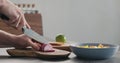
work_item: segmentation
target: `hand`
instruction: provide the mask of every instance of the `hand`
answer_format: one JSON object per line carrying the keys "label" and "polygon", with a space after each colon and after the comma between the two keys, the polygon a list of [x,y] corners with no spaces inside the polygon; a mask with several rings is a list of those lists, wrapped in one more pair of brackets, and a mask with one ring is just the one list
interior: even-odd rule
{"label": "hand", "polygon": [[29,29],[30,27],[26,21],[26,20],[23,13],[21,12],[23,11],[11,2],[8,0],[3,0],[3,2],[0,9],[0,13],[1,13],[5,15],[9,18],[9,20],[5,20],[4,22],[9,25],[15,28],[16,29],[21,29],[24,25],[28,27]]}
{"label": "hand", "polygon": [[40,50],[41,44],[37,42],[32,41],[29,37],[23,34],[21,35],[19,35],[15,38],[14,43],[12,46],[14,46],[16,48],[26,48],[27,46],[31,46],[32,48],[36,50]]}

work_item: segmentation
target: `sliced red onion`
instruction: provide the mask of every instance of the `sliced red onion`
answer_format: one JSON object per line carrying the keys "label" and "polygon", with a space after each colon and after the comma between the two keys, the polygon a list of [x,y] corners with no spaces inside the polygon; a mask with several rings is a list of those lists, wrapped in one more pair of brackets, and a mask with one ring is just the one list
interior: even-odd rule
{"label": "sliced red onion", "polygon": [[40,50],[40,51],[45,52],[54,52],[55,51],[52,46],[53,45],[47,44],[42,44]]}

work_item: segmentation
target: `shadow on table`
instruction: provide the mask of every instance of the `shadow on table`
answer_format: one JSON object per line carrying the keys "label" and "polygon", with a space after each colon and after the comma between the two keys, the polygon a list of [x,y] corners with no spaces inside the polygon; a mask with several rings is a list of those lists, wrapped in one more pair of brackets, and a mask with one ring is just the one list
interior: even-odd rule
{"label": "shadow on table", "polygon": [[94,60],[86,59],[75,57],[70,60],[75,63],[81,63],[79,62],[84,63],[118,63],[116,62],[120,63],[119,62],[120,59],[113,57],[108,59],[100,60]]}
{"label": "shadow on table", "polygon": [[66,58],[37,58],[44,61],[63,61],[70,60],[70,58],[68,57],[64,57]]}
{"label": "shadow on table", "polygon": [[24,60],[29,59],[27,60],[36,59],[33,57],[18,57],[6,56],[2,55],[4,56],[0,56],[0,60],[5,59],[3,60],[10,59],[17,59]]}
{"label": "shadow on table", "polygon": [[5,59],[11,57],[9,56],[0,56],[0,59]]}
{"label": "shadow on table", "polygon": [[44,61],[61,61],[70,60],[70,58],[69,57],[63,58],[44,58],[32,57],[28,57],[24,56],[26,57],[21,56],[23,57],[18,56],[20,57],[14,56],[15,57],[11,56],[6,56],[2,55],[4,56],[0,56],[1,61],[3,59],[14,59],[27,60],[25,59],[29,60],[33,59],[32,60],[34,59]]}

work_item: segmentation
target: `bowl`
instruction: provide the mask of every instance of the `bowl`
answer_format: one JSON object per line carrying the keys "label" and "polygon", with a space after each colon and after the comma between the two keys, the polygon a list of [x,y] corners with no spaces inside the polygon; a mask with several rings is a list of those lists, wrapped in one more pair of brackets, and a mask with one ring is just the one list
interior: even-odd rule
{"label": "bowl", "polygon": [[[119,49],[119,45],[115,44],[101,43],[78,43],[70,45],[70,48],[73,53],[79,58],[90,59],[105,59],[110,58],[116,54]],[[102,48],[84,48],[78,46],[86,46],[84,45],[93,46],[99,46],[97,45],[101,44],[105,46],[109,46],[110,47]]]}

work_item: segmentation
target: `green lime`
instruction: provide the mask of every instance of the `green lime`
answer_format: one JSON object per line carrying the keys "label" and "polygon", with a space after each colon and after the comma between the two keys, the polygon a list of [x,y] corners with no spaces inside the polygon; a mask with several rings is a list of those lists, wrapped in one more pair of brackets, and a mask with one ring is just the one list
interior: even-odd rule
{"label": "green lime", "polygon": [[56,36],[56,42],[60,42],[65,43],[66,41],[66,37],[63,35],[60,34]]}

